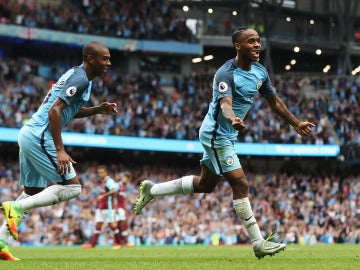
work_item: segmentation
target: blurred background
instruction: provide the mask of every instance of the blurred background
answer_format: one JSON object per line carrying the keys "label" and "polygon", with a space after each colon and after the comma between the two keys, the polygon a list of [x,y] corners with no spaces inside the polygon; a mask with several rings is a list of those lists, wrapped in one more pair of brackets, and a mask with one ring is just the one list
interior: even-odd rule
{"label": "blurred background", "polygon": [[[134,216],[132,208],[137,195],[139,182],[144,179],[162,182],[190,174],[198,174],[202,150],[198,142],[198,131],[212,94],[212,79],[217,68],[235,55],[231,40],[231,33],[237,26],[250,25],[259,32],[263,49],[260,62],[267,68],[274,87],[291,111],[299,118],[316,123],[313,134],[305,138],[299,137],[294,130],[271,112],[262,98],[258,97],[246,118],[247,130],[240,134],[236,148],[245,171],[251,183],[250,192],[254,211],[265,237],[272,230],[279,233],[279,241],[298,244],[335,243],[360,243],[360,237],[360,132],[360,3],[355,0],[308,0],[166,1],[136,0],[132,1],[88,0],[72,1],[50,0],[0,0],[0,201],[16,198],[22,189],[18,185],[19,180],[17,134],[19,129],[37,109],[50,86],[70,67],[81,64],[81,47],[92,39],[103,42],[110,48],[112,67],[104,77],[94,80],[92,96],[89,105],[96,105],[105,100],[118,103],[119,114],[115,116],[97,116],[71,121],[64,131],[64,140],[68,151],[78,163],[76,167],[84,187],[80,197],[53,207],[32,210],[20,227],[20,239],[11,245],[79,245],[88,241],[94,229],[94,199],[99,192],[99,181],[96,171],[98,165],[107,164],[114,179],[118,180],[123,172],[131,171],[133,177],[128,186],[127,201],[129,242],[139,245],[189,244],[226,245],[249,243],[247,236],[232,208],[232,193],[226,182],[222,182],[213,194],[199,194],[158,198],[139,216]],[[99,244],[112,245],[111,231],[105,228]]]}

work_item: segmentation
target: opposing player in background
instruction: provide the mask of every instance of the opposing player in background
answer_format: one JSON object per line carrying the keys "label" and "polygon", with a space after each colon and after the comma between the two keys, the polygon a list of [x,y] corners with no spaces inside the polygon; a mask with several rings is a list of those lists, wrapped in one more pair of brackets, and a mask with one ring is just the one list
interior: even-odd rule
{"label": "opposing player in background", "polygon": [[92,235],[90,243],[83,244],[81,248],[94,248],[98,244],[98,240],[101,233],[102,229],[104,223],[108,225],[113,232],[113,236],[114,240],[113,248],[117,249],[121,248],[120,239],[120,232],[115,221],[115,210],[114,199],[118,190],[117,184],[112,177],[109,176],[108,170],[105,165],[98,166],[97,173],[101,180],[101,191],[97,198],[96,208],[95,215],[95,230]]}
{"label": "opposing player in background", "polygon": [[121,173],[121,177],[118,183],[118,190],[117,195],[115,198],[116,210],[115,219],[116,225],[118,229],[120,232],[120,246],[124,245],[129,247],[133,246],[133,243],[129,243],[128,241],[127,220],[126,203],[127,195],[127,184],[131,181],[132,177],[132,175],[130,172],[126,171],[126,172]]}
{"label": "opposing player in background", "polygon": [[283,102],[276,94],[272,86],[267,70],[262,65],[258,63],[261,49],[260,38],[256,31],[248,27],[239,27],[232,33],[232,42],[236,52],[236,57],[227,61],[224,65],[219,68],[214,76],[212,101],[209,105],[209,109],[202,123],[199,133],[199,139],[205,151],[200,162],[201,168],[200,176],[189,175],[167,182],[155,184],[149,180],[144,180],[140,185],[140,191],[135,206],[135,214],[140,214],[142,209],[155,197],[175,194],[208,193],[212,192],[223,176],[227,180],[233,190],[233,206],[237,214],[241,219],[253,244],[253,249],[256,257],[260,259],[268,255],[273,255],[285,249],[286,245],[270,241],[273,235],[264,240],[253,213],[248,194],[249,184],[235,150],[234,144],[237,139],[238,133],[244,131],[246,127],[243,120],[253,103],[254,97],[258,92],[266,99],[272,110],[290,125],[302,136],[310,134],[315,124],[306,121],[301,122],[291,113]]}
{"label": "opposing player in background", "polygon": [[[62,129],[71,119],[86,117],[97,114],[117,114],[117,104],[105,102],[93,107],[82,107],[89,100],[92,88],[92,79],[98,76],[102,76],[111,66],[109,49],[104,44],[92,41],[84,46],[82,52],[83,61],[81,65],[72,68],[65,72],[52,87],[44,99],[42,104],[27,123],[20,130],[18,137],[20,172],[20,184],[24,186],[24,190],[16,200],[4,202],[1,205],[5,218],[5,222],[0,229],[0,259],[9,260],[16,260],[7,247],[7,241],[10,235],[16,240],[18,239],[18,226],[23,213],[37,207],[48,206],[72,199],[81,193],[81,184],[73,166],[76,162],[65,150],[61,133]],[[48,186],[49,181],[57,184]]]}

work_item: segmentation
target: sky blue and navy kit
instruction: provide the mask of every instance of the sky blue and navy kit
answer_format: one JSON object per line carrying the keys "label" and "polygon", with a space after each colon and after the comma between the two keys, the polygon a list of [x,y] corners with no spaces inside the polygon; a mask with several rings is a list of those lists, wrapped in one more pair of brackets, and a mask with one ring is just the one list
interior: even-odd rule
{"label": "sky blue and navy kit", "polygon": [[20,169],[20,184],[29,187],[46,187],[48,182],[60,182],[71,179],[77,175],[71,164],[71,171],[65,175],[60,175],[57,171],[57,156],[55,147],[49,127],[49,119],[48,114],[49,110],[58,97],[67,104],[66,108],[61,112],[61,124],[63,128],[90,98],[92,83],[87,77],[84,66],[80,65],[72,68],[65,72],[52,87],[47,94],[37,112],[33,114],[30,120],[20,129],[18,140],[20,149],[19,153]]}
{"label": "sky blue and navy kit", "polygon": [[234,59],[230,59],[221,66],[217,71],[214,77],[213,84],[213,95],[212,100],[199,132],[199,138],[205,150],[202,160],[200,162],[201,165],[205,164],[215,173],[219,175],[242,167],[235,151],[234,144],[237,139],[238,133],[227,120],[223,117],[220,106],[220,100],[225,97],[232,97],[232,107],[236,116],[243,120],[254,102],[254,97],[259,93],[266,98],[275,95],[275,91],[272,85],[267,71],[264,66],[256,62],[252,63],[250,71],[243,70],[237,66]]}

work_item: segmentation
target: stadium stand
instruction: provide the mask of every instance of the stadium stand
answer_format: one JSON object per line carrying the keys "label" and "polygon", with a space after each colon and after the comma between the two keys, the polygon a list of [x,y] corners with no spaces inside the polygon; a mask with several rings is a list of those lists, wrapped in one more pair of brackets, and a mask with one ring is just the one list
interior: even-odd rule
{"label": "stadium stand", "polygon": [[10,1],[10,3],[3,5],[3,12],[7,15],[2,16],[4,22],[8,24],[21,25],[26,27],[39,28],[68,32],[107,36],[112,36],[126,38],[156,40],[166,40],[170,39],[183,42],[194,42],[195,37],[185,23],[184,19],[179,18],[167,1],[122,1],[83,1],[80,5],[78,1],[73,2],[69,1],[47,3],[35,8],[28,4],[16,1]]}
{"label": "stadium stand", "polygon": [[[197,134],[202,118],[207,109],[207,104],[211,96],[211,80],[214,72],[214,68],[195,71],[191,76],[174,76],[171,81],[167,80],[156,74],[122,74],[115,69],[106,77],[95,82],[94,88],[96,93],[91,100],[92,105],[106,99],[118,103],[120,113],[116,116],[110,117],[98,116],[87,119],[81,119],[75,120],[67,127],[67,131],[95,134],[101,134],[176,139],[197,140]],[[291,75],[274,75],[272,79],[277,92],[285,101],[292,112],[317,124],[316,131],[313,136],[301,138],[288,126],[283,122],[274,119],[263,99],[259,97],[256,101],[246,120],[252,128],[240,136],[239,141],[250,142],[332,144],[360,143],[360,124],[357,110],[360,98],[360,93],[359,89],[360,79],[356,77],[327,77],[327,85],[323,86],[321,94],[306,97],[306,92],[302,91],[304,78],[295,74]],[[21,58],[16,61],[1,59],[1,79],[0,98],[2,109],[0,113],[0,126],[5,127],[19,128],[41,103],[41,98],[47,90],[48,86],[53,80],[46,81],[38,75],[39,64],[33,59]],[[312,78],[312,84],[316,84],[322,78]],[[54,71],[62,68],[54,66]],[[355,118],[347,118],[351,114]]]}

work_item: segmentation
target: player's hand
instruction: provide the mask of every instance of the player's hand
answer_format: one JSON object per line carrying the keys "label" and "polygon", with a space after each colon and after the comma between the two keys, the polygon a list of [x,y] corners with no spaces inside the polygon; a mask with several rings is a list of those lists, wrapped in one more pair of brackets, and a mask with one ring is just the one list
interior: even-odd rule
{"label": "player's hand", "polygon": [[232,122],[232,125],[235,130],[242,132],[246,129],[246,125],[244,123],[239,117],[235,117]]}
{"label": "player's hand", "polygon": [[98,107],[99,113],[102,114],[117,114],[118,110],[117,109],[117,105],[116,103],[102,102]]}
{"label": "player's hand", "polygon": [[310,122],[304,121],[305,122],[300,122],[300,124],[296,127],[295,128],[296,131],[299,135],[304,136],[309,135],[312,131],[312,127],[315,127],[316,125]]}
{"label": "player's hand", "polygon": [[59,174],[64,175],[70,172],[71,168],[71,164],[76,164],[76,162],[67,154],[65,150],[60,150],[58,151],[57,152],[57,172],[58,170]]}

